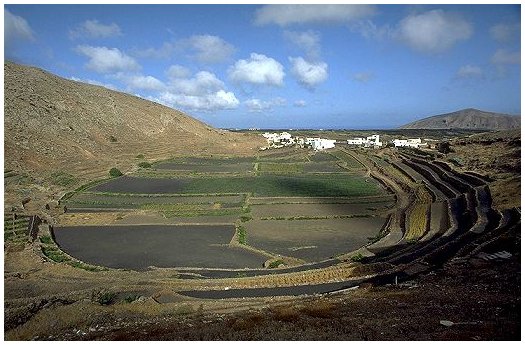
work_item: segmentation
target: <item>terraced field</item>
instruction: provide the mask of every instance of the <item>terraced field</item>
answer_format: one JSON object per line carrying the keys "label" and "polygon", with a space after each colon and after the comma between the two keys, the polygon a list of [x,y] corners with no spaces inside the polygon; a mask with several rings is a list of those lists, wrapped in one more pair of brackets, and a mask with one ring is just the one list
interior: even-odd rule
{"label": "terraced field", "polygon": [[[265,260],[286,256],[288,263],[313,262],[354,250],[366,244],[369,237],[375,237],[383,226],[395,201],[392,195],[373,179],[364,175],[364,167],[349,155],[340,151],[312,153],[306,150],[267,151],[255,158],[199,157],[183,157],[156,163],[150,168],[141,168],[136,173],[89,185],[63,200],[68,212],[61,217],[65,228],[55,230],[59,244],[74,257],[82,256],[88,263],[126,268],[157,266],[161,257],[150,253],[138,259],[137,249],[129,249],[136,254],[123,255],[123,249],[115,249],[115,259],[109,247],[102,261],[96,259],[96,243],[103,241],[113,242],[123,235],[123,243],[142,242],[126,229],[137,229],[143,236],[147,236],[146,227],[153,227],[150,234],[155,235],[159,243],[173,243],[166,227],[172,226],[176,235],[182,225],[186,237],[193,233],[192,226],[220,227],[229,224],[234,230],[226,241],[197,247],[219,255],[218,249],[227,259],[194,261],[194,266],[231,268],[262,267]],[[248,250],[257,254],[258,262],[237,260],[230,251]],[[86,247],[82,249],[71,245],[77,236],[83,242],[88,231],[99,240],[86,240]],[[191,261],[179,258],[171,261],[173,266],[189,265]],[[197,242],[173,235],[190,248]],[[151,254],[151,265],[145,264]],[[128,225],[132,227],[123,228],[119,225]],[[162,249],[154,253],[165,253]],[[161,260],[163,267],[168,264]],[[102,226],[111,225],[111,229]],[[132,264],[133,260],[141,264]]]}
{"label": "terraced field", "polygon": [[[305,286],[318,286],[322,291],[333,282],[349,286],[366,281],[389,282],[396,277],[404,279],[442,263],[475,238],[496,231],[505,231],[506,222],[499,223],[504,217],[492,211],[490,192],[480,179],[457,172],[439,162],[404,153],[385,151],[381,158],[359,150],[347,151],[343,149],[313,154],[307,151],[293,150],[266,153],[253,161],[254,173],[245,174],[217,171],[197,176],[183,167],[185,161],[176,161],[183,166],[179,171],[164,170],[162,178],[159,174],[160,169],[142,169],[137,173],[86,187],[65,201],[72,209],[85,207],[86,213],[66,213],[63,218],[66,228],[55,230],[71,236],[68,243],[72,243],[92,230],[102,236],[89,247],[81,249],[91,263],[146,270],[151,266],[190,266],[194,263],[210,268],[199,273],[202,268],[180,269],[180,280],[198,276],[204,283],[195,285],[195,290],[210,290],[208,278],[221,293],[209,292],[205,296],[238,296],[240,289],[265,286],[269,288],[288,287],[291,294],[302,291]],[[128,253],[106,249],[103,262],[95,260],[99,241],[131,243],[134,250]],[[337,166],[344,170],[335,172],[322,171],[304,172],[306,167]],[[181,243],[188,244],[173,254],[156,247],[167,243],[174,249]],[[210,164],[207,158],[188,160],[190,166]],[[94,213],[99,204],[102,208],[114,206],[118,212]],[[153,242],[141,243],[141,238],[149,234]],[[91,225],[90,230],[75,225],[75,218],[78,224]],[[102,224],[112,224],[106,233]],[[241,267],[251,267],[244,276]],[[228,231],[212,232],[227,226]],[[153,177],[143,177],[142,172],[148,172]],[[223,286],[233,289],[225,293]],[[170,262],[161,261],[170,256]],[[222,237],[214,240],[220,232]]]}

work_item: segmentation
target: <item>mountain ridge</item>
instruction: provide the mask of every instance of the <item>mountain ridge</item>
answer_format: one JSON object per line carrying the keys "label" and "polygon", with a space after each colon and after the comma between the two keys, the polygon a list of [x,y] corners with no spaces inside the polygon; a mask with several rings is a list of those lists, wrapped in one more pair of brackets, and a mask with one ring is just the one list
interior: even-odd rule
{"label": "mountain ridge", "polygon": [[113,164],[124,170],[131,168],[132,158],[142,154],[148,161],[190,154],[248,154],[257,148],[257,140],[246,140],[247,135],[214,128],[177,110],[135,96],[98,86],[65,79],[38,68],[21,65],[5,61],[4,66],[4,123],[5,165],[7,169],[53,170],[66,168],[74,173],[85,171],[89,167],[100,166],[102,172]]}
{"label": "mountain ridge", "polygon": [[518,115],[511,115],[484,111],[473,108],[468,108],[449,113],[430,116],[404,125],[399,127],[399,129],[462,129],[485,130],[503,130],[520,128],[520,123],[521,117]]}

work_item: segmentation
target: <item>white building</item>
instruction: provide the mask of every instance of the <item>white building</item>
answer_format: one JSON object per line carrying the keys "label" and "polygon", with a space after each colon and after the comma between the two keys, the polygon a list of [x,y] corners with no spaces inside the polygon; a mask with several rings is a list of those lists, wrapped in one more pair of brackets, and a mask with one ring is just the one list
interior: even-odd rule
{"label": "white building", "polygon": [[307,137],[306,142],[310,144],[314,150],[321,150],[333,148],[335,147],[336,140],[327,139],[319,138],[308,138]]}
{"label": "white building", "polygon": [[417,148],[428,145],[426,143],[422,143],[421,138],[416,138],[418,139],[397,139],[393,140],[393,143],[395,147],[410,147]]}
{"label": "white building", "polygon": [[382,143],[379,139],[379,135],[374,135],[364,138],[355,138],[347,140],[347,144],[350,145],[354,145],[368,147],[372,146],[377,147],[381,147]]}
{"label": "white building", "polygon": [[261,135],[266,138],[269,146],[278,146],[282,145],[284,146],[291,145],[295,143],[295,140],[293,139],[291,134],[287,132],[275,133],[271,133],[267,132]]}

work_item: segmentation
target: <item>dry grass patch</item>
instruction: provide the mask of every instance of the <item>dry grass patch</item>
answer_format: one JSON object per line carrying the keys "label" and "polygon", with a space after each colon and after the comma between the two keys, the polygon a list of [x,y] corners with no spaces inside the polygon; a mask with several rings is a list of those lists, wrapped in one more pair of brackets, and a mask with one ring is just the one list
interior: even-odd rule
{"label": "dry grass patch", "polygon": [[322,300],[311,303],[309,303],[303,306],[300,311],[302,313],[312,317],[323,318],[328,318],[333,317],[337,307],[335,303],[327,301]]}
{"label": "dry grass patch", "polygon": [[276,305],[278,306],[273,306],[269,308],[270,311],[274,320],[282,321],[286,322],[290,322],[298,320],[300,317],[300,313],[296,308],[291,305]]}

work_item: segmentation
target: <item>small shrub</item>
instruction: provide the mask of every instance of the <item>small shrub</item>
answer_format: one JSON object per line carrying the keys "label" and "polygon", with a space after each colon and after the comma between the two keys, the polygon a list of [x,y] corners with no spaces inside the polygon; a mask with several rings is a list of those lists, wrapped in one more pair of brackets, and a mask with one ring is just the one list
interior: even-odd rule
{"label": "small shrub", "polygon": [[96,290],[92,292],[92,301],[100,304],[101,305],[108,305],[112,304],[115,300],[117,295],[116,293],[104,290]]}
{"label": "small shrub", "polygon": [[273,261],[268,265],[268,268],[272,269],[274,268],[278,268],[279,266],[279,265],[283,264],[284,266],[284,261],[280,259]]}
{"label": "small shrub", "polygon": [[117,142],[117,138],[112,135],[109,137],[109,141],[112,142]]}
{"label": "small shrub", "polygon": [[238,232],[238,240],[240,244],[246,245],[247,243],[247,238],[246,240],[247,235],[246,232],[246,228],[243,226],[238,226],[237,230]]}
{"label": "small shrub", "polygon": [[137,300],[142,296],[139,295],[132,295],[128,296],[123,300],[127,303],[131,303]]}
{"label": "small shrub", "polygon": [[352,256],[351,259],[352,261],[357,262],[359,262],[365,257],[360,253],[357,254]]}
{"label": "small shrub", "polygon": [[144,159],[145,156],[143,154],[139,154],[135,157],[138,159]]}
{"label": "small shrub", "polygon": [[151,166],[151,163],[147,162],[140,162],[138,165],[139,167],[144,168],[151,168],[152,164]]}
{"label": "small shrub", "polygon": [[240,218],[241,222],[246,222],[251,220],[253,218],[249,215],[241,215]]}
{"label": "small shrub", "polygon": [[66,256],[61,253],[58,249],[50,247],[41,247],[42,251],[46,257],[50,259],[55,262],[64,262],[69,260]]}
{"label": "small shrub", "polygon": [[41,243],[46,244],[52,244],[53,242],[51,237],[49,236],[41,236],[43,237],[39,237]]}
{"label": "small shrub", "polygon": [[118,177],[123,175],[121,171],[119,169],[115,168],[111,168],[109,172],[109,175],[112,177]]}

